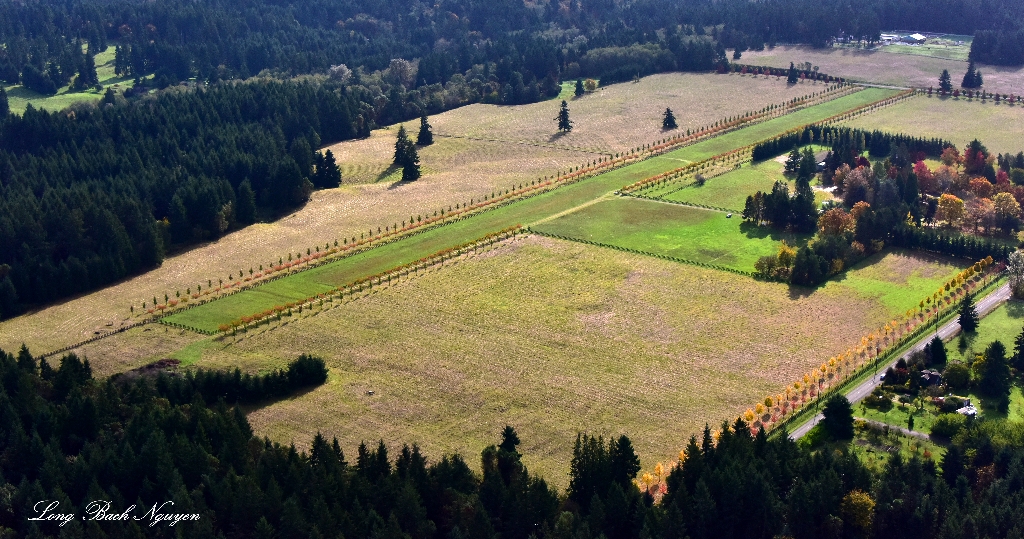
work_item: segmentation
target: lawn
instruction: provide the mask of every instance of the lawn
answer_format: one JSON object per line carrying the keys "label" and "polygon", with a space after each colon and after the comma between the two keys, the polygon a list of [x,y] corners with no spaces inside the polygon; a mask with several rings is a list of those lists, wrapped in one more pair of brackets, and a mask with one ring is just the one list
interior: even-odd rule
{"label": "lawn", "polygon": [[844,124],[850,127],[907,134],[927,138],[935,137],[949,140],[961,149],[976,137],[993,153],[1017,153],[1024,150],[1024,106],[1017,105],[997,104],[991,98],[985,102],[963,98],[918,96],[856,118]]}
{"label": "lawn", "polygon": [[[943,69],[948,69],[955,84],[960,81],[967,68],[967,62],[920,55],[888,53],[883,50],[869,51],[857,49],[837,48],[818,49],[800,46],[781,46],[761,51],[745,51],[741,62],[753,65],[762,65],[787,69],[790,63],[810,62],[818,67],[821,73],[872,83],[923,88],[937,87],[939,76]],[[1024,68],[980,65],[980,69],[983,73],[986,89],[991,92],[1010,93],[1019,93],[1024,81]]]}
{"label": "lawn", "polygon": [[538,232],[588,240],[600,243],[751,272],[758,258],[776,253],[780,239],[786,238],[792,244],[803,244],[808,238],[770,232],[766,229],[744,224],[738,215],[727,218],[726,213],[642,199],[616,198],[585,207],[577,211],[534,226]]}
{"label": "lawn", "polygon": [[[606,435],[629,434],[646,468],[675,457],[691,433],[739,413],[851,344],[893,315],[879,299],[861,295],[839,282],[835,293],[801,293],[784,285],[608,249],[534,236],[503,245],[488,254],[401,283],[336,308],[213,343],[202,350],[197,366],[213,368],[243,366],[247,371],[274,369],[304,351],[324,356],[331,370],[328,384],[309,393],[255,411],[249,416],[258,434],[285,443],[305,444],[318,429],[349,447],[363,441],[418,442],[431,459],[447,451],[461,450],[472,461],[506,423],[519,429],[527,465],[564,487],[572,440],[580,430]],[[934,266],[934,262],[906,259],[911,266]]]}
{"label": "lawn", "polygon": [[1001,341],[1010,355],[1013,351],[1015,340],[1022,332],[1024,328],[1024,301],[1016,300],[1011,300],[997,308],[981,320],[976,333],[965,335],[966,347],[961,351],[959,338],[953,340],[947,344],[947,352],[949,360],[972,360],[976,353],[983,353],[986,347],[996,340]]}
{"label": "lawn", "polygon": [[[791,193],[795,193],[795,181],[787,178],[783,175],[784,165],[774,160],[769,160],[755,164],[745,164],[740,168],[709,179],[701,186],[690,184],[680,189],[681,185],[670,185],[663,196],[657,197],[666,200],[731,209],[740,214],[745,206],[746,198],[757,191],[770,192],[776,181],[787,181]],[[829,192],[815,190],[816,203],[820,204],[833,198]],[[655,192],[650,196],[658,196]]]}

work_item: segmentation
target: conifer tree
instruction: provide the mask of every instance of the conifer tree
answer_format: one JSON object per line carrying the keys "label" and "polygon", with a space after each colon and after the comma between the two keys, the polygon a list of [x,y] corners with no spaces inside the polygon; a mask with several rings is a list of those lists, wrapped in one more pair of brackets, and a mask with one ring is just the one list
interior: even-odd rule
{"label": "conifer tree", "polygon": [[1010,359],[1010,366],[1017,371],[1017,376],[1024,378],[1024,330],[1022,330],[1020,334],[1016,338],[1014,344],[1014,349],[1013,354]]}
{"label": "conifer tree", "polygon": [[420,127],[416,144],[420,146],[427,146],[433,144],[433,138],[431,130],[431,126],[428,122],[427,116],[425,114],[420,117]]}
{"label": "conifer tree", "polygon": [[792,62],[788,71],[787,82],[790,84],[794,84],[798,82],[799,74],[795,66]]}
{"label": "conifer tree", "polygon": [[410,143],[406,150],[404,161],[402,164],[403,169],[402,174],[402,182],[409,182],[414,181],[420,178],[421,174],[418,154],[415,146]]}
{"label": "conifer tree", "polygon": [[255,194],[248,179],[246,179],[238,187],[236,198],[237,202],[236,217],[238,221],[244,224],[250,224],[256,221],[256,207]]}
{"label": "conifer tree", "polygon": [[939,78],[939,89],[944,92],[949,93],[953,89],[950,75],[947,69],[944,69],[941,74]]}
{"label": "conifer tree", "polygon": [[670,108],[666,108],[663,119],[663,129],[668,130],[676,129],[678,126],[676,120],[672,111]]}
{"label": "conifer tree", "polygon": [[575,86],[574,94],[577,98],[581,97],[585,94],[585,90],[582,79],[577,79]]}
{"label": "conifer tree", "polygon": [[968,293],[962,300],[960,305],[958,322],[961,328],[964,333],[972,333],[976,331],[978,324],[978,316],[974,304],[973,295]]}
{"label": "conifer tree", "polygon": [[936,335],[930,343],[929,346],[929,352],[930,360],[933,365],[938,365],[945,364],[947,360],[947,356],[944,344],[941,338]]}
{"label": "conifer tree", "polygon": [[400,125],[395,145],[394,157],[393,162],[393,166],[403,166],[408,160],[408,155],[409,149],[412,145],[407,135],[404,125]]}
{"label": "conifer tree", "polygon": [[9,103],[7,94],[4,88],[0,85],[0,120],[8,115],[10,111],[9,107]]}
{"label": "conifer tree", "polygon": [[823,418],[820,423],[823,429],[835,440],[848,440],[853,438],[854,431],[853,426],[853,409],[848,399],[844,395],[838,394],[829,399],[826,404],[823,411]]}
{"label": "conifer tree", "polygon": [[1006,412],[1008,408],[1011,389],[1011,372],[1006,356],[1005,346],[1000,341],[995,340],[986,348],[977,387],[994,401],[997,409],[1002,412]]}
{"label": "conifer tree", "polygon": [[969,63],[968,69],[963,78],[962,81],[961,87],[966,88],[975,88],[979,86],[977,84],[978,80],[978,76],[976,70],[975,64],[972,59]]}
{"label": "conifer tree", "polygon": [[574,123],[570,120],[569,113],[569,109],[565,100],[564,99],[561,103],[558,115],[555,119],[558,124],[558,130],[563,133],[571,132]]}

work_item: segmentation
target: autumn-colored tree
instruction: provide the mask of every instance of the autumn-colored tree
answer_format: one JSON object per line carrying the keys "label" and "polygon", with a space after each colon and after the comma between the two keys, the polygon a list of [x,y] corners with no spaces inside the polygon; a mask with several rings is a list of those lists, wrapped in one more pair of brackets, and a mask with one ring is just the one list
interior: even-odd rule
{"label": "autumn-colored tree", "polygon": [[989,162],[989,152],[985,146],[975,139],[968,146],[965,150],[963,159],[965,172],[969,174],[982,174]]}
{"label": "autumn-colored tree", "polygon": [[842,234],[848,232],[853,232],[856,224],[853,216],[841,208],[833,208],[823,213],[819,218],[817,224],[820,234],[827,236],[833,236]]}
{"label": "autumn-colored tree", "polygon": [[846,181],[852,169],[849,165],[845,163],[835,170],[832,179],[833,184],[839,192],[843,192]]}
{"label": "autumn-colored tree", "polygon": [[962,199],[951,194],[946,193],[939,197],[936,216],[939,220],[944,221],[951,227],[960,226],[966,215],[965,205]]}
{"label": "autumn-colored tree", "polygon": [[981,226],[988,230],[994,225],[995,219],[995,210],[993,202],[987,198],[976,198],[969,200],[966,204],[966,221],[976,234]]}
{"label": "autumn-colored tree", "polygon": [[842,521],[844,525],[855,529],[865,534],[871,531],[874,512],[875,502],[870,495],[858,489],[849,492],[842,500],[840,507],[842,515]]}
{"label": "autumn-colored tree", "polygon": [[598,83],[595,79],[589,78],[583,82],[584,87],[587,92],[593,92],[597,90]]}
{"label": "autumn-colored tree", "polygon": [[997,224],[998,226],[1006,231],[1016,227],[1019,218],[1021,214],[1021,207],[1013,195],[1007,192],[999,192],[992,198]]}
{"label": "autumn-colored tree", "polygon": [[777,258],[780,265],[786,267],[792,266],[795,260],[797,251],[795,247],[789,245],[783,240],[779,245]]}
{"label": "autumn-colored tree", "polygon": [[867,212],[870,208],[870,204],[861,200],[852,206],[850,213],[855,222],[860,216]]}
{"label": "autumn-colored tree", "polygon": [[938,185],[935,176],[925,163],[922,161],[917,161],[914,166],[913,170],[918,182],[918,187],[921,192],[929,194],[939,194]]}
{"label": "autumn-colored tree", "polygon": [[970,191],[980,198],[988,198],[991,196],[993,189],[993,184],[984,178],[977,177],[971,179],[969,182],[969,187]]}
{"label": "autumn-colored tree", "polygon": [[958,149],[954,146],[949,146],[943,150],[940,160],[946,166],[959,168],[963,163],[963,158]]}

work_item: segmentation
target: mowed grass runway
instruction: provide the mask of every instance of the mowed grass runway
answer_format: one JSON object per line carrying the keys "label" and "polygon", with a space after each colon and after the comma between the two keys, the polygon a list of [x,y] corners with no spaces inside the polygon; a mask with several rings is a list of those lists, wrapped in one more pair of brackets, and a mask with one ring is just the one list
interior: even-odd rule
{"label": "mowed grass runway", "polygon": [[818,121],[843,111],[893,95],[894,91],[878,89],[867,89],[856,93],[665,154],[493,210],[486,211],[462,221],[435,229],[311,270],[299,273],[168,317],[168,321],[208,331],[216,331],[221,324],[289,302],[303,299],[364,276],[378,273],[399,265],[414,261],[448,247],[470,241],[506,227],[518,224],[526,225],[579,207],[635,181],[678,167],[685,163],[703,159],[768,138],[798,126]]}

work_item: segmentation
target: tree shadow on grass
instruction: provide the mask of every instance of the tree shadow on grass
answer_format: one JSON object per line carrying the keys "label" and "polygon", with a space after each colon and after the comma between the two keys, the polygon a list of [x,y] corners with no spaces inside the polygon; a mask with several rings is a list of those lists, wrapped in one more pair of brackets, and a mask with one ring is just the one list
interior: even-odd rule
{"label": "tree shadow on grass", "polygon": [[550,136],[548,140],[548,143],[553,143],[559,140],[568,134],[568,132],[567,132],[560,131]]}
{"label": "tree shadow on grass", "polygon": [[[741,232],[749,239],[769,239],[773,241],[780,241],[785,240],[789,246],[802,247],[806,245],[813,236],[810,234],[802,234],[779,230],[769,226],[756,226],[753,222],[742,221],[739,227]],[[738,216],[734,215],[734,218]]]}
{"label": "tree shadow on grass", "polygon": [[1006,303],[1006,307],[1007,313],[1010,318],[1019,319],[1024,318],[1024,301],[1011,299]]}

